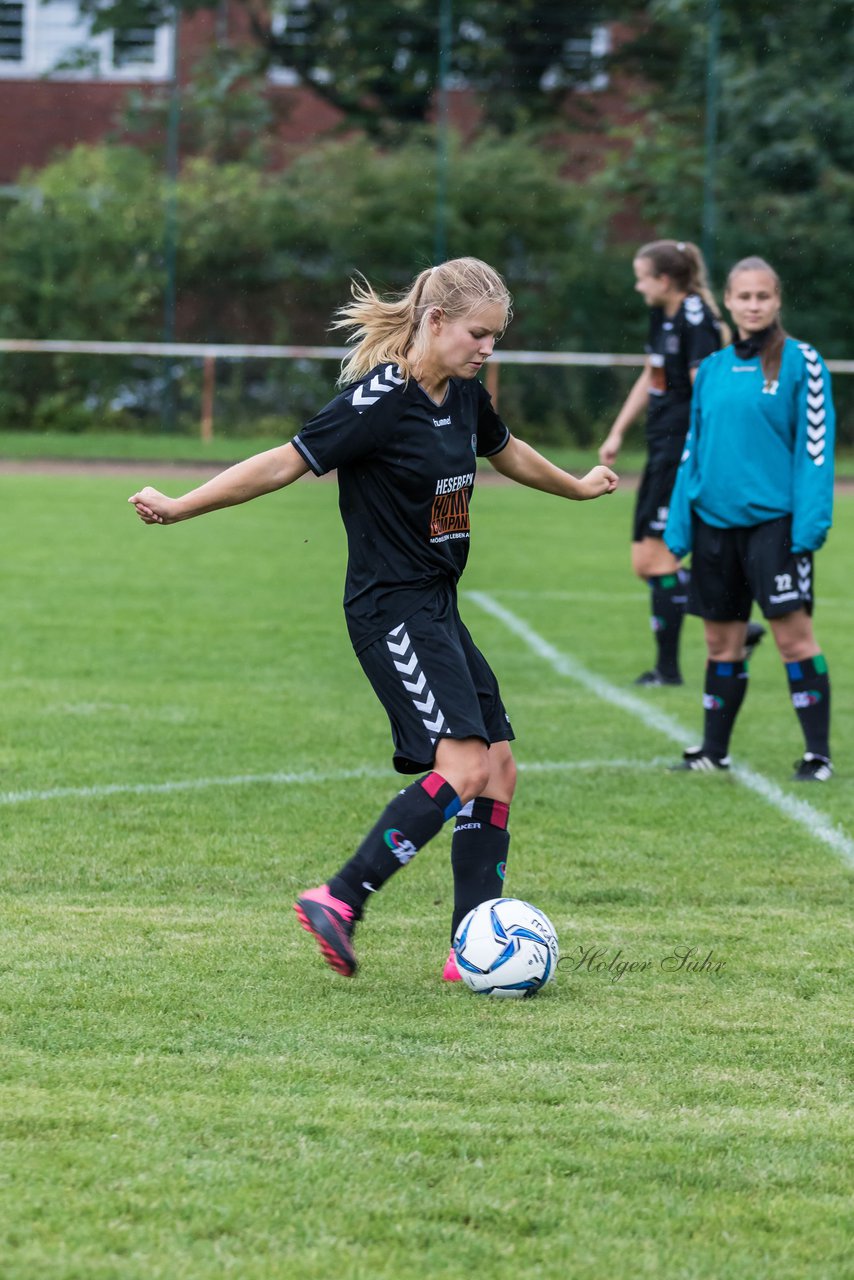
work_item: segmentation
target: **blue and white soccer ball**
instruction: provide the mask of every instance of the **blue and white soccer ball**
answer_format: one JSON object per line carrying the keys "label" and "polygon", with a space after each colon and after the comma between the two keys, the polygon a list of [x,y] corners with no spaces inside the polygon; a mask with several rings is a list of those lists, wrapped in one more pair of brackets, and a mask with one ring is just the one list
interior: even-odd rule
{"label": "blue and white soccer ball", "polygon": [[559,946],[556,933],[547,916],[529,903],[513,898],[499,898],[485,901],[468,913],[459,926],[453,943],[458,969],[464,983],[475,993],[512,997],[530,997],[555,978],[559,956]]}

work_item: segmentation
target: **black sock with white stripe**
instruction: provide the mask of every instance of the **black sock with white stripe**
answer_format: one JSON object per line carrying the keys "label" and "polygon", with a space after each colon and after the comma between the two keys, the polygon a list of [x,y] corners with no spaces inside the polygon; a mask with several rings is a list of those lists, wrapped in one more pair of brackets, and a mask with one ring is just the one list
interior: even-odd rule
{"label": "black sock with white stripe", "polygon": [[800,662],[787,663],[786,668],[792,701],[804,735],[806,751],[830,761],[829,733],[830,723],[830,684],[827,664],[823,655],[819,654],[814,657]]}
{"label": "black sock with white stripe", "polygon": [[719,760],[727,758],[730,739],[738,713],[747,691],[748,669],[746,662],[719,662],[711,660],[707,662],[703,702],[704,710],[704,735],[702,747],[703,754]]}
{"label": "black sock with white stripe", "polygon": [[457,816],[451,847],[451,859],[454,882],[454,905],[451,928],[452,942],[459,925],[467,913],[480,903],[503,895],[510,834],[507,828],[510,805],[483,797],[478,797],[462,808]]}
{"label": "black sock with white stripe", "polygon": [[461,803],[456,791],[437,772],[432,772],[398,793],[390,803],[351,859],[327,882],[330,893],[348,903],[359,919],[368,896],[377,890],[439,832],[446,821],[460,811]]}

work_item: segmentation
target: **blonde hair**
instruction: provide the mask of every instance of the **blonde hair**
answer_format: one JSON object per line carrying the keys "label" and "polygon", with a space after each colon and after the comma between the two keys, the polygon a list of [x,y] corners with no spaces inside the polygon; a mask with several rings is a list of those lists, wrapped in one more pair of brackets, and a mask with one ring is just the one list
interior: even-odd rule
{"label": "blonde hair", "polygon": [[656,276],[667,274],[681,293],[699,295],[720,324],[722,341],[725,345],[731,341],[731,333],[711,290],[706,264],[701,250],[695,243],[663,239],[644,245],[636,252],[635,257],[649,260]]}
{"label": "blonde hair", "polygon": [[422,271],[405,292],[387,299],[379,296],[364,277],[351,280],[352,301],[337,310],[331,329],[351,331],[347,341],[356,345],[342,362],[338,385],[346,385],[362,378],[376,365],[386,362],[397,364],[407,381],[426,347],[428,316],[438,308],[451,320],[464,318],[495,303],[504,309],[503,333],[512,316],[512,300],[504,280],[491,266],[474,257],[461,257]]}
{"label": "blonde hair", "polygon": [[[779,377],[784,345],[788,335],[782,324],[779,313],[760,352],[760,360],[765,378],[770,381]],[[725,296],[731,293],[735,277],[740,273],[746,271],[763,271],[772,277],[776,291],[782,302],[782,285],[778,274],[768,262],[759,256],[751,255],[737,262],[728,273],[725,290]]]}

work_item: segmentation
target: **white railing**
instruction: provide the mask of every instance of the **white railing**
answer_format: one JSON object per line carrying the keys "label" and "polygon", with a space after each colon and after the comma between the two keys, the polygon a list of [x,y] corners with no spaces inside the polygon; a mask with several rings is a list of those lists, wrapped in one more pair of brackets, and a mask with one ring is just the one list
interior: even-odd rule
{"label": "white railing", "polygon": [[[202,439],[209,440],[213,437],[216,359],[297,359],[340,360],[349,353],[349,348],[336,346],[166,343],[150,342],[112,342],[28,339],[0,339],[0,352],[93,355],[136,355],[167,358],[191,358],[201,362],[203,370],[202,400],[200,434]],[[502,364],[589,367],[642,367],[646,358],[643,354],[523,351],[500,350],[495,352],[486,367],[485,382],[493,398],[497,402],[499,380],[499,368]],[[854,360],[827,360],[827,366],[831,373],[854,374]]]}

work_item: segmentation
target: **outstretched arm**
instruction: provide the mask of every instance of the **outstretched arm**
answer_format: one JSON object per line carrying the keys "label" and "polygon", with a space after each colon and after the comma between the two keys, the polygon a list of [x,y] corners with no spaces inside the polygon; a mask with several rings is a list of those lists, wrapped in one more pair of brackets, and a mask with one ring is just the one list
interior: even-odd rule
{"label": "outstretched arm", "polygon": [[177,499],[171,499],[148,485],[128,499],[145,524],[171,524],[226,507],[240,504],[289,485],[307,472],[310,468],[290,442],[249,458],[220,473],[204,484]]}
{"label": "outstretched arm", "polygon": [[615,460],[623,442],[626,432],[639,415],[647,408],[649,396],[650,370],[648,362],[630,391],[628,396],[599,451],[600,462],[610,466]]}
{"label": "outstretched arm", "polygon": [[511,435],[506,447],[488,459],[497,472],[521,484],[548,493],[574,500],[584,500],[594,498],[613,492],[618,484],[618,476],[606,466],[596,466],[582,478],[576,478],[549,461],[529,445]]}

